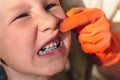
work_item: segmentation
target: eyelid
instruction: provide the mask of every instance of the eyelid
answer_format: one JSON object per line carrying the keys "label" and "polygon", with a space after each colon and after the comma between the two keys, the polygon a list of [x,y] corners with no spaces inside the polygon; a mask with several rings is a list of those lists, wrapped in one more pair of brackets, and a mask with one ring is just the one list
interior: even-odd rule
{"label": "eyelid", "polygon": [[27,13],[21,13],[23,14],[19,14],[13,21],[17,20],[15,19],[23,18],[27,16],[29,16],[29,14]]}
{"label": "eyelid", "polygon": [[56,6],[58,4],[52,3],[50,4],[49,4],[45,6],[45,10],[49,11],[52,7]]}
{"label": "eyelid", "polygon": [[22,14],[17,17],[16,18],[16,19],[19,18],[23,17],[28,16],[28,13],[24,13]]}

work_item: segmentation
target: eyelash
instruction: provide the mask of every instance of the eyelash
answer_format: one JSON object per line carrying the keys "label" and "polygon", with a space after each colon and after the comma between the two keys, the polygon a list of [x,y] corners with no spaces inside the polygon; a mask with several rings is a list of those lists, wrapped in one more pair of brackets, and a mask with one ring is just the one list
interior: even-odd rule
{"label": "eyelash", "polygon": [[28,13],[24,13],[20,15],[13,20],[14,21],[20,18],[23,18],[29,16],[29,14]]}
{"label": "eyelash", "polygon": [[47,5],[45,8],[46,11],[48,11],[52,8],[58,4],[50,3],[52,4]]}
{"label": "eyelash", "polygon": [[27,13],[23,13],[25,14],[22,14],[16,18],[16,19],[24,17],[29,16]]}

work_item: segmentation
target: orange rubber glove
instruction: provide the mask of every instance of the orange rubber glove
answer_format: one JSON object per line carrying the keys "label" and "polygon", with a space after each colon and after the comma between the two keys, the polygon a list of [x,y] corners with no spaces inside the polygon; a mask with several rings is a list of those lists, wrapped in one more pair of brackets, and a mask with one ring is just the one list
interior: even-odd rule
{"label": "orange rubber glove", "polygon": [[80,42],[81,46],[81,47],[85,53],[90,54],[90,55],[96,64],[103,66],[106,66],[111,65],[118,62],[120,59],[120,35],[118,35],[110,31],[110,24],[108,20],[106,18],[104,14],[101,10],[93,8],[92,9],[88,8],[72,8],[66,13],[68,17],[61,22],[60,27],[60,31],[62,32],[66,32],[71,30],[74,31],[77,35],[78,41]]}

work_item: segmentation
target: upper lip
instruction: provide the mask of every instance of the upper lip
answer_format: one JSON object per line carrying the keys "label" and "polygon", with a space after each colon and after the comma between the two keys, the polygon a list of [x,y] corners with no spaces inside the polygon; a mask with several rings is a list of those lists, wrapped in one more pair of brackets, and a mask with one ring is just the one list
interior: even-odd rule
{"label": "upper lip", "polygon": [[42,44],[40,48],[39,49],[39,50],[43,47],[51,42],[56,39],[60,39],[59,32],[60,31],[58,31],[54,32],[51,36],[50,34],[51,37],[43,43],[43,46]]}

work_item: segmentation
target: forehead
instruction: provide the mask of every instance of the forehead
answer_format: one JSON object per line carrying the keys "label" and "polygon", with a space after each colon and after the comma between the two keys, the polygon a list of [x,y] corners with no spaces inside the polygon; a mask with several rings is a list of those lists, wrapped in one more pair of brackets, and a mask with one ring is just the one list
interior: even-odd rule
{"label": "forehead", "polygon": [[0,0],[0,7],[4,7],[4,8],[16,5],[26,2],[23,0]]}
{"label": "forehead", "polygon": [[[5,12],[5,13],[10,11],[13,10],[14,8],[20,8],[20,9],[23,8],[29,5],[30,6],[31,4],[39,5],[39,6],[45,4],[46,3],[56,2],[59,3],[59,0],[0,0],[0,12]],[[3,8],[4,8],[4,9]],[[4,14],[4,13],[3,14]]]}
{"label": "forehead", "polygon": [[[8,8],[16,6],[22,4],[27,4],[34,1],[38,1],[38,0],[4,0],[0,0],[0,4],[1,8],[4,7],[4,8]],[[44,1],[43,0],[39,0],[40,1]],[[48,0],[44,0],[45,1],[46,1]]]}
{"label": "forehead", "polygon": [[[59,0],[0,0],[0,5],[3,4],[3,5],[7,4],[12,5],[16,5],[21,3],[25,3],[38,2],[36,3],[45,2],[51,2],[49,1],[55,2],[59,2]],[[60,1],[61,1],[62,0],[60,0]]]}
{"label": "forehead", "polygon": [[59,0],[0,0],[0,8],[1,10],[4,6],[4,10],[6,8],[14,7],[18,5],[22,5],[23,3],[23,5],[27,4],[31,4],[36,3],[40,5],[40,4],[50,2],[59,2]]}
{"label": "forehead", "polygon": [[[8,9],[11,9],[17,6],[18,5],[24,4],[26,0],[0,0],[0,12],[5,12],[10,10]],[[21,7],[22,7],[22,6],[21,5]],[[3,10],[3,8],[4,8],[4,9]]]}

